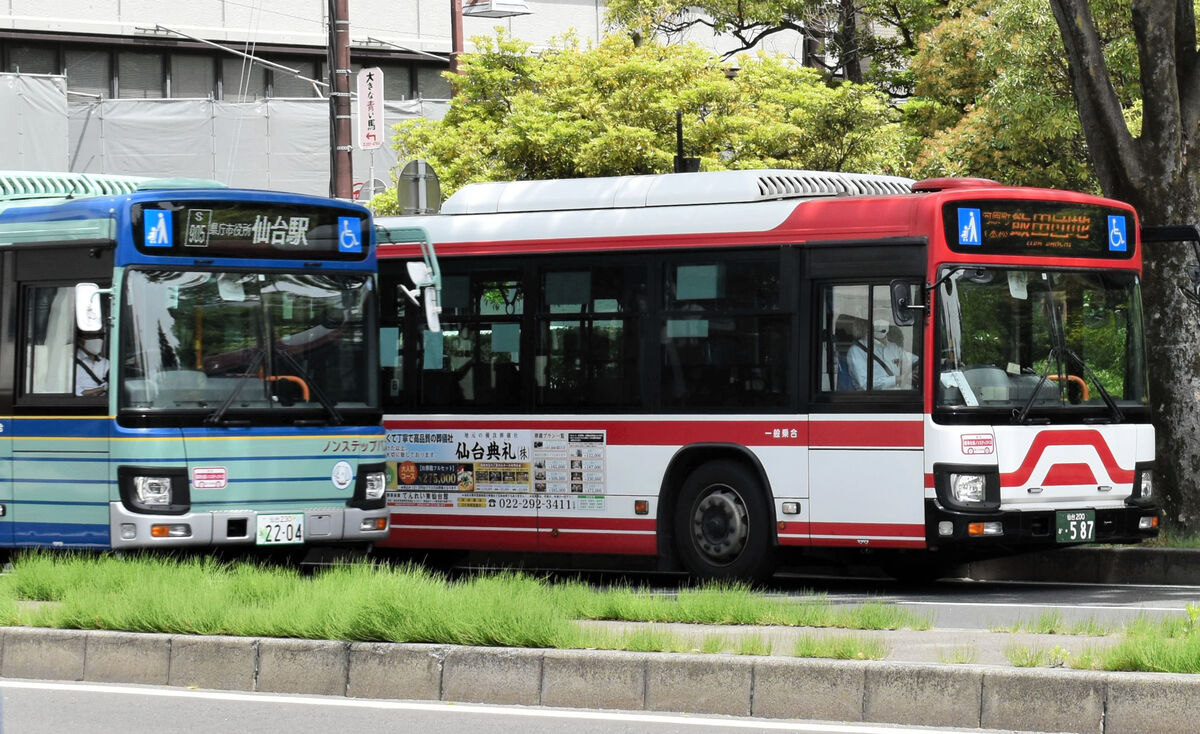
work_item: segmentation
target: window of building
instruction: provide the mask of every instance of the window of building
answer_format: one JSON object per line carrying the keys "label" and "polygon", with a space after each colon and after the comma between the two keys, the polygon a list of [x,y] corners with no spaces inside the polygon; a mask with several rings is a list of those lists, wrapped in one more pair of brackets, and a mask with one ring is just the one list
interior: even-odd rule
{"label": "window of building", "polygon": [[296,59],[297,58],[274,58],[269,60],[286,67],[296,70],[298,76],[282,69],[270,69],[272,79],[270,96],[280,98],[307,98],[317,96],[312,83],[299,78],[301,76],[316,80],[316,62]]}
{"label": "window of building", "polygon": [[413,98],[412,75],[411,67],[407,65],[382,63],[377,65],[384,73],[384,100],[407,100]]}
{"label": "window of building", "polygon": [[452,96],[450,82],[441,75],[446,70],[438,67],[417,67],[417,97],[424,99],[448,99]]}
{"label": "window of building", "polygon": [[107,51],[90,48],[67,48],[64,53],[64,72],[67,78],[68,88],[72,92],[104,98],[110,98],[112,94],[111,54]]}
{"label": "window of building", "polygon": [[210,54],[181,54],[177,53],[170,56],[170,96],[174,98],[207,98],[213,95],[215,90],[216,73],[214,59]]}
{"label": "window of building", "polygon": [[7,48],[7,63],[6,70],[13,73],[36,74],[59,74],[58,55],[56,48],[48,46],[12,45]]}
{"label": "window of building", "polygon": [[228,101],[250,101],[266,98],[266,79],[265,68],[260,64],[256,64],[247,59],[240,57],[230,57],[226,56],[221,59],[221,98]]}
{"label": "window of building", "polygon": [[164,96],[165,84],[164,59],[163,54],[135,52],[119,52],[117,59],[117,86],[119,98],[160,98]]}

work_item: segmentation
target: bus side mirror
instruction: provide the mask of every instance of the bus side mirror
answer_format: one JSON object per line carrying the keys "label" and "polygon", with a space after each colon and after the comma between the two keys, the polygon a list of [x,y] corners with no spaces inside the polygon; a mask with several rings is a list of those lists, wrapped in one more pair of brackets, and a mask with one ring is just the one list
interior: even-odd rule
{"label": "bus side mirror", "polygon": [[894,323],[899,326],[911,326],[916,321],[915,311],[923,311],[925,306],[915,303],[914,294],[917,290],[917,285],[906,280],[893,280],[890,285],[891,304]]}
{"label": "bus side mirror", "polygon": [[[415,287],[409,288],[401,286],[407,297],[415,304],[424,308],[428,330],[432,332],[440,332],[440,323],[439,316],[441,308],[438,302],[438,296],[435,276],[432,269],[423,262],[409,261],[407,267],[409,276]],[[419,289],[420,299],[416,296]]]}
{"label": "bus side mirror", "polygon": [[78,283],[75,288],[75,296],[76,326],[79,331],[86,333],[97,333],[103,331],[104,327],[100,296],[111,294],[111,289],[101,289],[96,283]]}

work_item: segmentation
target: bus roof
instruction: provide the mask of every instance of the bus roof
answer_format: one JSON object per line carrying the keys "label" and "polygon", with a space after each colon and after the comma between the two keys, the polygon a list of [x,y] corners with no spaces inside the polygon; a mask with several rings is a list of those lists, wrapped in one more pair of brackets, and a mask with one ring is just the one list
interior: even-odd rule
{"label": "bus roof", "polygon": [[44,200],[71,197],[127,194],[135,191],[142,182],[149,180],[143,177],[103,174],[93,174],[69,172],[23,171],[0,171],[0,202],[28,199]]}
{"label": "bus roof", "polygon": [[740,203],[827,196],[907,194],[912,191],[913,180],[901,177],[852,173],[765,169],[552,180],[499,182],[468,184],[450,197],[441,208],[442,214],[510,213],[605,208],[623,208]]}

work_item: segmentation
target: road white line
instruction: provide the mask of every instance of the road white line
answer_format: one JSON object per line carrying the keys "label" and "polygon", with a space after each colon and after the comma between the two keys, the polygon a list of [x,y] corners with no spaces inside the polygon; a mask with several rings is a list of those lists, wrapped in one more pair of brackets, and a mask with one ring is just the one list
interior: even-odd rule
{"label": "road white line", "polygon": [[227,692],[59,682],[0,680],[0,689],[22,689],[77,692],[240,702],[281,704],[389,710],[460,713],[479,715],[620,722],[631,723],[684,725],[710,728],[810,732],[814,734],[894,734],[918,730],[892,726],[780,722],[726,718],[707,718],[658,714],[640,714],[464,704],[448,702],[429,703],[289,695]]}
{"label": "road white line", "polygon": [[896,601],[892,603],[902,606],[984,607],[1081,610],[1144,612],[1150,611],[1186,613],[1185,607],[1156,607],[1109,605],[1087,605],[1028,603],[963,602],[924,601]]}

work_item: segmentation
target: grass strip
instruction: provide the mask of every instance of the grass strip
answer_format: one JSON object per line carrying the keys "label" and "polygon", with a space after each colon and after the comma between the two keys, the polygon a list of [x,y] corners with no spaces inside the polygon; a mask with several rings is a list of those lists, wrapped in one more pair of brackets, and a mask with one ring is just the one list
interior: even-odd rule
{"label": "grass strip", "polygon": [[[581,629],[579,619],[661,623],[835,627],[865,629],[928,628],[929,620],[877,602],[853,607],[832,605],[821,595],[795,600],[768,598],[740,584],[717,584],[685,589],[670,595],[629,587],[596,589],[577,581],[553,583],[543,578],[505,570],[452,580],[418,566],[378,566],[367,562],[333,567],[307,577],[294,568],[218,561],[208,557],[125,556],[32,552],[14,557],[11,572],[0,577],[0,623],[78,629],[104,629],[148,632],[522,647],[618,649],[639,651],[716,652],[749,655],[771,655],[771,643],[760,637],[719,638],[696,643],[652,624],[623,634]],[[878,655],[878,649],[838,648],[833,656],[867,659]],[[20,601],[54,602],[41,605],[19,605]]]}

